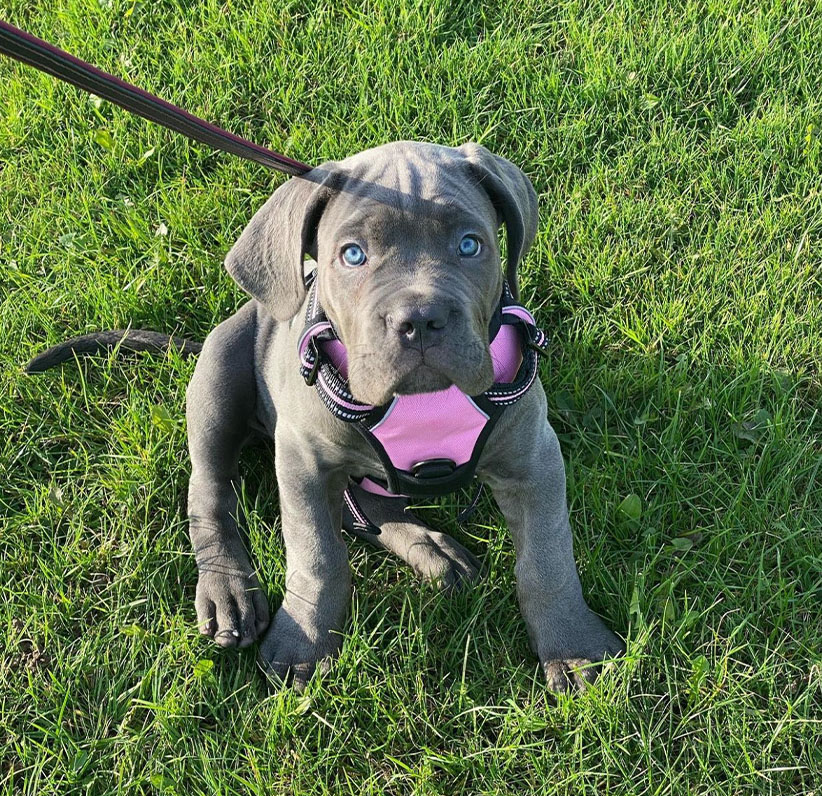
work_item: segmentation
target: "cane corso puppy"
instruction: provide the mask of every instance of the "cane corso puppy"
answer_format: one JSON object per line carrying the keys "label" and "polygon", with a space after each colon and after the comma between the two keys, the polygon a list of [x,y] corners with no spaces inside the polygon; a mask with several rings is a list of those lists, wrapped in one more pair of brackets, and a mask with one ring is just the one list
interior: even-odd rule
{"label": "cane corso puppy", "polygon": [[[340,648],[351,592],[343,495],[351,479],[380,474],[382,464],[361,434],[333,415],[301,373],[298,349],[306,318],[306,272],[315,267],[318,299],[346,350],[350,395],[357,401],[379,407],[397,396],[434,392],[454,386],[471,397],[488,389],[495,377],[489,350],[489,324],[501,298],[505,276],[515,294],[517,265],[532,244],[537,228],[537,196],[522,170],[475,143],[453,148],[424,143],[396,142],[325,164],[282,184],[257,212],[226,257],[228,273],[253,298],[206,337],[187,394],[187,425],[192,468],[188,499],[190,534],[199,570],[195,607],[202,631],[223,646],[246,646],[260,638],[259,660],[270,678],[303,687],[318,666],[325,667]],[[566,500],[564,465],[556,435],[547,421],[546,396],[538,379],[524,396],[503,413],[486,442],[475,473],[489,486],[504,515],[515,546],[517,592],[531,644],[554,692],[582,687],[595,676],[596,663],[623,650],[622,643],[585,604],[575,566]],[[273,438],[286,556],[285,598],[272,617],[237,522],[238,459],[244,442],[259,433]],[[357,533],[405,560],[419,575],[447,586],[471,580],[478,572],[478,560],[453,539],[428,527],[411,513],[403,500],[354,489],[360,504],[379,533]],[[504,276],[497,236],[505,225],[509,251]],[[140,347],[140,333],[112,335],[126,347]],[[71,344],[46,353],[47,365],[70,355]]]}

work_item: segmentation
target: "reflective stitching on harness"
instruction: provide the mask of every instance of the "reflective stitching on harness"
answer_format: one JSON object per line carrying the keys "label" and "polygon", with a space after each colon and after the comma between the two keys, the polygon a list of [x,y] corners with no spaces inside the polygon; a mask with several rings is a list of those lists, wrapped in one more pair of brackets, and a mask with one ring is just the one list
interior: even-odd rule
{"label": "reflective stitching on harness", "polygon": [[490,417],[487,412],[486,412],[479,406],[477,404],[470,396],[466,396],[467,400],[473,405],[476,410],[480,413],[488,420]]}
{"label": "reflective stitching on harness", "polygon": [[379,535],[381,532],[380,528],[372,523],[361,508],[350,487],[343,492],[343,498],[346,506],[354,519],[354,526],[355,530],[359,530],[374,535]]}

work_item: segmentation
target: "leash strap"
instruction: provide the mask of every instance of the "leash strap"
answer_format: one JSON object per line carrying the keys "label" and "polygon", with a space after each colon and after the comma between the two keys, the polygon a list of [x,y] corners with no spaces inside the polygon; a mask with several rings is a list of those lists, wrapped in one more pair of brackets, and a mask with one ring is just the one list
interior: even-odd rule
{"label": "leash strap", "polygon": [[311,167],[242,138],[202,119],[148,92],[99,69],[46,42],[27,33],[0,19],[0,52],[25,64],[36,68],[70,84],[108,100],[135,114],[210,146],[293,176],[305,174]]}

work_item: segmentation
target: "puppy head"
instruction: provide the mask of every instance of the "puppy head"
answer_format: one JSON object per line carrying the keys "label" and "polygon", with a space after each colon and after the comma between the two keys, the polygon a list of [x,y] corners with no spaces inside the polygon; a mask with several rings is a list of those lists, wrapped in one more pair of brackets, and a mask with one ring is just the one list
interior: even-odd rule
{"label": "puppy head", "polygon": [[504,222],[508,236],[507,276],[515,294],[517,265],[534,240],[537,223],[536,194],[527,178],[516,166],[473,143],[454,148],[414,142],[397,142],[359,153],[340,162],[327,163],[282,185],[256,214],[227,256],[226,267],[237,282],[281,321],[293,317],[304,302],[303,260],[306,253],[317,262],[319,298],[348,351],[348,375],[353,396],[364,403],[383,404],[395,395],[443,390],[454,383],[467,394],[479,394],[493,383],[493,372],[487,330],[503,286],[497,231]]}

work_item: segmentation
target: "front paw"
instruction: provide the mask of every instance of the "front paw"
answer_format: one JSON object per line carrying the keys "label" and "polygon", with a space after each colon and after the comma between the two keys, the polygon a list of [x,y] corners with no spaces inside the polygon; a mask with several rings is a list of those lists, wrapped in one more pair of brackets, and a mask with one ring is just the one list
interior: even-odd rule
{"label": "front paw", "polygon": [[245,647],[251,644],[269,624],[269,612],[267,600],[253,571],[235,566],[211,566],[200,570],[196,591],[195,604],[200,632],[212,638],[219,645],[225,647]]}
{"label": "front paw", "polygon": [[342,635],[338,630],[318,628],[314,622],[300,619],[284,604],[277,612],[268,632],[260,645],[258,663],[272,686],[277,687],[290,684],[298,692],[302,692],[315,671],[327,671],[333,658],[337,656],[341,647]]}
{"label": "front paw", "polygon": [[549,690],[555,693],[565,693],[586,688],[595,681],[604,659],[621,655],[625,650],[625,644],[587,607],[572,617],[565,616],[548,624],[541,643],[536,643],[537,650]]}

